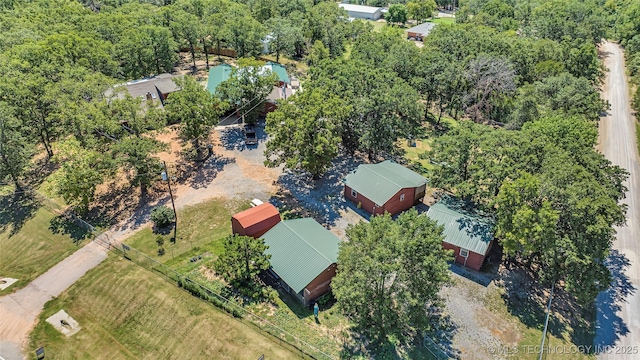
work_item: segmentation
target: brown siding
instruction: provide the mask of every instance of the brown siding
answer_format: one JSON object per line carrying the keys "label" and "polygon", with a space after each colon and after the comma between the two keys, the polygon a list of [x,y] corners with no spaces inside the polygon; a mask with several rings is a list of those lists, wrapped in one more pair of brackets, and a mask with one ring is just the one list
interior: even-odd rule
{"label": "brown siding", "polygon": [[460,255],[460,247],[453,245],[449,243],[443,242],[442,244],[443,248],[453,250],[453,254],[456,263],[460,264],[477,271],[481,271],[480,270],[484,261],[485,256],[471,251],[468,252],[468,257],[465,265],[465,258]]}
{"label": "brown siding", "polygon": [[[378,206],[372,201],[362,195],[362,194],[358,193],[356,198],[351,195],[351,188],[345,185],[344,196],[351,201],[357,205],[361,203],[361,208],[370,213],[376,215],[380,214],[384,214],[384,209],[382,206]],[[373,213],[375,208],[375,214]]]}
{"label": "brown siding", "polygon": [[[378,206],[372,201],[362,195],[359,192],[355,198],[351,194],[351,188],[345,185],[344,194],[345,198],[357,204],[361,204],[361,208],[374,215],[379,215],[384,214],[385,211],[390,213],[391,215],[395,215],[414,206],[415,192],[416,188],[404,188],[399,191],[390,199],[385,204]],[[401,194],[405,195],[404,200],[400,200]]]}
{"label": "brown siding", "polygon": [[309,305],[309,303],[330,290],[330,284],[332,279],[336,274],[336,265],[335,263],[330,266],[307,285],[303,291],[304,297],[304,303]]}
{"label": "brown siding", "polygon": [[[384,211],[388,212],[392,215],[395,215],[403,211],[410,209],[414,204],[415,188],[405,188],[400,190],[390,199],[383,205]],[[404,200],[400,200],[401,195],[404,195]]]}

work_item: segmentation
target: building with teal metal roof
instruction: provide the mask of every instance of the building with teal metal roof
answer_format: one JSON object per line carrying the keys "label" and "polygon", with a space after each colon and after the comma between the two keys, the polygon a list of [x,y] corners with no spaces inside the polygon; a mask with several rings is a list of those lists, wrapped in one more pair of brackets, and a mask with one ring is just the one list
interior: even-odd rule
{"label": "building with teal metal roof", "polygon": [[278,76],[279,82],[287,84],[291,84],[291,82],[285,67],[282,65],[277,63],[271,62],[267,62],[263,67],[263,69],[268,69],[272,72],[274,73]]}
{"label": "building with teal metal roof", "polygon": [[444,227],[444,233],[445,239],[443,245],[445,248],[453,250],[456,262],[479,271],[485,258],[491,247],[493,240],[494,228],[494,224],[491,218],[483,215],[478,212],[469,204],[453,197],[447,196],[442,199],[428,209],[426,215],[433,220]]}
{"label": "building with teal metal roof", "polygon": [[362,164],[354,171],[346,176],[344,180],[345,188],[345,197],[357,204],[372,214],[382,214],[386,212],[394,215],[411,207],[425,195],[427,181],[425,177],[397,163],[388,160],[377,164]]}
{"label": "building with teal metal roof", "polygon": [[271,270],[284,282],[283,287],[290,292],[298,297],[305,305],[328,291],[331,280],[335,274],[340,239],[313,219],[309,218],[285,220],[276,225],[262,236],[268,248],[265,253],[270,255]]}
{"label": "building with teal metal roof", "polygon": [[221,83],[229,79],[233,69],[233,67],[224,63],[217,66],[210,68],[209,75],[206,88],[211,94],[215,94],[218,86]]}

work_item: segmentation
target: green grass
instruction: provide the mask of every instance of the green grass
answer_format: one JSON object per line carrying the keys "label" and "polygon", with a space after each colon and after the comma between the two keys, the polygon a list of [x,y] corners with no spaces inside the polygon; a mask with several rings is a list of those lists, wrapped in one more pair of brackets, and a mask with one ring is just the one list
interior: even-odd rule
{"label": "green grass", "polygon": [[[107,261],[90,271],[70,288],[54,300],[47,303],[37,325],[31,334],[27,352],[33,360],[36,347],[45,346],[47,358],[64,359],[183,359],[223,358],[230,359],[256,359],[263,353],[267,359],[294,359],[299,357],[290,350],[275,343],[250,326],[239,321],[166,282],[155,274],[119,257],[111,256]],[[44,320],[61,309],[79,322],[82,328],[78,333],[67,339]]]}
{"label": "green grass", "polygon": [[[405,157],[408,161],[418,163],[423,168],[427,170],[433,169],[434,167],[428,159],[421,159],[420,155],[430,150],[431,148],[431,143],[435,134],[433,129],[433,125],[428,125],[427,129],[427,133],[424,138],[416,140],[416,146],[409,146],[405,139],[400,140],[398,144],[401,149],[405,152]],[[441,121],[442,126],[449,129],[454,128],[458,126],[458,121],[450,117],[442,116]]]}
{"label": "green grass", "polygon": [[455,18],[445,17],[441,18],[434,18],[431,20],[428,21],[431,22],[438,24],[455,24]]}
{"label": "green grass", "polygon": [[233,214],[249,208],[248,204],[235,202],[224,199],[214,199],[197,205],[186,207],[178,212],[177,241],[173,245],[169,240],[172,236],[173,232],[163,236],[165,253],[162,257],[158,253],[158,246],[156,242],[158,235],[153,233],[152,228],[146,228],[136,233],[125,241],[126,244],[144,253],[150,257],[171,267],[175,267],[182,263],[184,259],[205,252],[209,252],[217,256],[222,250],[222,240],[231,233],[231,224],[230,219]]}
{"label": "green grass", "polygon": [[80,228],[61,219],[38,204],[27,200],[18,205],[10,201],[11,196],[0,197],[0,253],[0,274],[4,277],[10,277],[18,279],[16,283],[0,292],[0,296],[25,286],[34,279],[65,258],[80,248],[85,243],[77,241],[84,238],[89,234]]}
{"label": "green grass", "polygon": [[[492,313],[496,317],[507,323],[514,324],[521,339],[516,347],[518,352],[514,357],[520,359],[529,359],[533,360],[538,359],[539,353],[530,350],[538,348],[541,343],[543,327],[543,318],[538,318],[539,327],[529,327],[522,323],[517,316],[513,315],[501,295],[501,289],[497,288],[493,288],[488,291],[482,300],[488,312]],[[553,324],[557,324],[557,315],[554,321],[550,322],[550,326],[546,336],[545,344],[545,348],[561,349],[556,352],[561,352],[563,348],[569,350],[565,353],[561,353],[551,354],[545,353],[544,359],[562,359],[575,360],[594,359],[596,356],[580,353],[571,353],[570,349],[575,349],[575,345],[589,345],[593,344],[593,328],[583,329],[572,329],[568,324],[564,324],[566,327],[560,336],[551,335]],[[530,311],[530,309],[517,309],[517,311],[523,312]],[[576,344],[571,339],[573,331]],[[590,319],[592,324],[596,319]]]}
{"label": "green grass", "polygon": [[405,157],[408,161],[412,162],[416,162],[426,169],[429,170],[433,169],[433,166],[428,159],[421,159],[420,155],[430,150],[431,139],[420,139],[416,141],[416,146],[414,147],[408,145],[406,140],[400,140],[400,146],[405,152]]}
{"label": "green grass", "polygon": [[387,25],[387,23],[383,21],[366,20],[362,20],[372,25],[373,27],[373,31],[376,32],[380,32],[380,31],[383,27]]}

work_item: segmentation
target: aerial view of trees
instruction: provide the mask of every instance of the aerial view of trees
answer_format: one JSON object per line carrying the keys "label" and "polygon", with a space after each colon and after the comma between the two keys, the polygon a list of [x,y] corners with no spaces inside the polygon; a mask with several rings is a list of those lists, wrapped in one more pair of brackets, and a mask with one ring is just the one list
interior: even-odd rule
{"label": "aerial view of trees", "polygon": [[[388,6],[384,28],[378,22],[354,20],[335,1],[281,0],[17,0],[0,2],[0,185],[22,193],[43,183],[78,213],[88,213],[101,188],[116,175],[144,197],[159,177],[162,167],[157,155],[169,147],[155,136],[169,125],[174,125],[183,146],[195,153],[189,160],[202,163],[211,131],[225,113],[236,110],[247,124],[258,122],[262,105],[277,83],[277,75],[262,70],[266,60],[282,62],[300,78],[300,91],[277,102],[277,109],[266,116],[265,167],[283,167],[318,184],[339,156],[356,157],[363,163],[392,159],[406,162],[401,144],[413,139],[428,139],[428,150],[419,155],[428,165],[429,187],[474,203],[496,221],[496,238],[508,259],[527,268],[538,283],[560,287],[584,306],[592,304],[597,294],[610,285],[610,272],[604,264],[615,235],[614,227],[625,223],[624,182],[628,174],[596,151],[599,117],[609,106],[599,95],[605,72],[597,48],[604,37],[615,39],[624,45],[635,110],[640,111],[640,5],[639,1],[547,0],[537,1],[473,0],[349,1],[374,6]],[[394,219],[386,215],[349,227],[341,247],[333,292],[341,310],[377,347],[392,341],[411,343],[429,323],[428,311],[439,306],[438,291],[448,283],[447,252],[441,248],[442,228],[411,210]],[[246,237],[228,237],[214,267],[232,286],[253,288],[256,275],[270,267],[263,240]],[[180,90],[156,105],[125,93],[121,84],[167,72],[181,75],[174,81]],[[438,23],[420,43],[406,40],[405,28],[431,19],[435,11],[448,9],[457,6],[455,21]],[[223,61],[237,65],[213,96],[203,86],[206,69]]]}
{"label": "aerial view of trees", "polygon": [[449,251],[442,248],[442,228],[426,216],[419,216],[416,210],[411,210],[400,215],[395,222],[389,214],[373,217],[370,223],[362,222],[347,229],[347,241],[341,243],[339,257],[340,270],[332,283],[333,291],[343,310],[363,331],[369,335],[377,347],[387,345],[390,336],[403,342],[414,337],[422,329],[429,328],[429,319],[426,311],[429,307],[438,305],[438,290],[449,281],[447,259],[451,256]]}

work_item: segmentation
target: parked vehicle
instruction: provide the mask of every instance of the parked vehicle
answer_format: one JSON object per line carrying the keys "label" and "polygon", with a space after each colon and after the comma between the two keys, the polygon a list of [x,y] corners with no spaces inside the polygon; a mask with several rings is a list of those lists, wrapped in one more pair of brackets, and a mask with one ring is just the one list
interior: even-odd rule
{"label": "parked vehicle", "polygon": [[254,145],[258,144],[257,136],[255,128],[253,125],[245,125],[244,129],[245,139],[245,144],[248,145]]}

